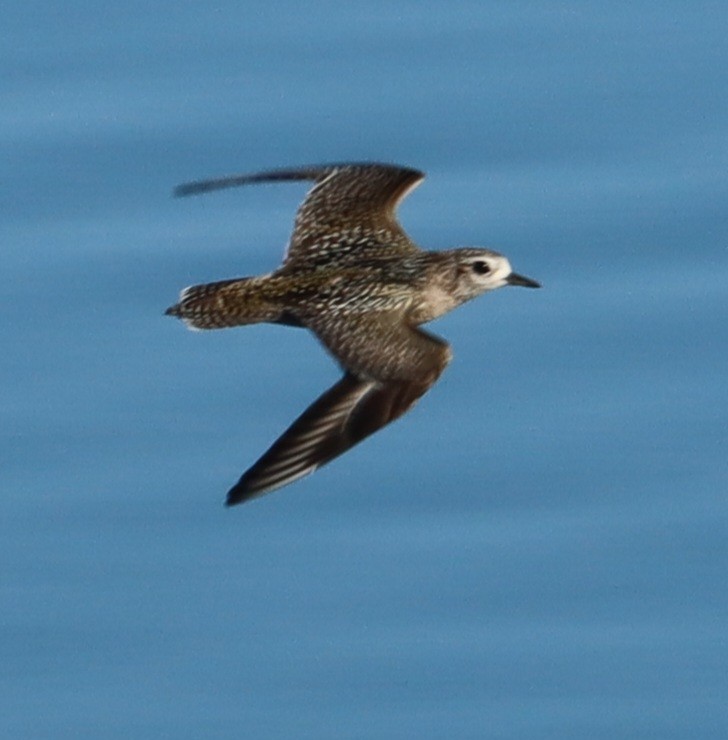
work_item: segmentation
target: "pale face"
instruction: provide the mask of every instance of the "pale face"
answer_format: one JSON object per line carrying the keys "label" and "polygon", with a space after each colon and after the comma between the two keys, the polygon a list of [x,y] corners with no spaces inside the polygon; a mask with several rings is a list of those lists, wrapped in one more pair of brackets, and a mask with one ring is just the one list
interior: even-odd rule
{"label": "pale face", "polygon": [[468,297],[474,297],[489,290],[493,290],[506,285],[516,285],[526,287],[540,287],[538,283],[530,279],[514,273],[508,259],[502,255],[491,250],[469,248],[456,250],[458,270],[458,288]]}

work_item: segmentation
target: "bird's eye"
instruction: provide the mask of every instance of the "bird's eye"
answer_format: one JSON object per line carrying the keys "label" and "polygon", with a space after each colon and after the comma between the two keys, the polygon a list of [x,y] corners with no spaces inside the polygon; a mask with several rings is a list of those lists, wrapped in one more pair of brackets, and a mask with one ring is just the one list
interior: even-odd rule
{"label": "bird's eye", "polygon": [[472,268],[475,273],[481,275],[485,275],[491,272],[491,269],[488,263],[484,261],[476,261],[472,263]]}

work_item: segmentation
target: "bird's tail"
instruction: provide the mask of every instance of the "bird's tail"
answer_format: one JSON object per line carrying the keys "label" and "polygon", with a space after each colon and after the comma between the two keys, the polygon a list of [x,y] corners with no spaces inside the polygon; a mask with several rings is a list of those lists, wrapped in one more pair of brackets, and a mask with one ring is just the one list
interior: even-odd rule
{"label": "bird's tail", "polygon": [[192,286],[181,291],[179,302],[166,310],[165,314],[180,318],[190,327],[196,329],[215,329],[264,322],[281,322],[286,323],[282,306],[261,290],[261,278],[242,278]]}

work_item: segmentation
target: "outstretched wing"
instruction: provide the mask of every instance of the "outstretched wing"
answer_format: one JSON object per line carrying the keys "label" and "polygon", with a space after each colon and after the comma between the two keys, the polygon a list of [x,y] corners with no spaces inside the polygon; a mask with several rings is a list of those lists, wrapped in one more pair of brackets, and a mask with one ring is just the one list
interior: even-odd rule
{"label": "outstretched wing", "polygon": [[396,219],[396,209],[400,201],[425,178],[423,173],[413,169],[379,163],[346,163],[278,170],[190,183],[179,186],[175,191],[175,195],[188,195],[247,184],[274,181],[311,180],[315,183],[299,208],[284,265],[314,267],[319,264],[344,263],[349,260],[411,252],[417,249],[407,236]]}
{"label": "outstretched wing", "polygon": [[[360,374],[349,371],[306,410],[241,478],[228,494],[227,505],[234,505],[281,487],[311,473],[403,414],[432,386],[450,360],[450,350],[446,343],[419,330],[402,327],[409,335],[410,351],[403,361],[390,363],[385,369],[385,377],[376,380],[371,374]],[[380,346],[381,353],[386,356],[388,348]],[[363,361],[363,365],[373,364]]]}

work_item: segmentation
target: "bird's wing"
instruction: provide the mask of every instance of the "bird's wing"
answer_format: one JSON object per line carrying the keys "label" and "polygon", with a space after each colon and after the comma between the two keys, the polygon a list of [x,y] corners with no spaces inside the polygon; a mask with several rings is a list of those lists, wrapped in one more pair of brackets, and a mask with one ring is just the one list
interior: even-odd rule
{"label": "bird's wing", "polygon": [[[390,349],[384,341],[377,346],[379,356],[392,355],[392,361],[381,363],[374,354],[357,362],[359,371],[348,370],[342,378],[315,401],[282,435],[258,461],[246,472],[228,493],[227,504],[234,505],[281,487],[311,473],[403,414],[433,385],[451,358],[449,347],[445,342],[422,331],[402,325],[400,329],[402,337],[397,337]],[[336,356],[343,362],[342,354],[348,356],[353,349],[349,346],[341,354],[339,344],[335,338]],[[328,347],[330,337],[320,337]],[[400,359],[393,358],[394,352],[399,352]]]}
{"label": "bird's wing", "polygon": [[284,265],[299,267],[336,263],[411,252],[417,249],[407,236],[396,219],[396,209],[400,201],[424,179],[424,173],[413,169],[379,163],[345,163],[278,170],[183,184],[175,189],[175,195],[188,195],[247,184],[274,181],[310,180],[315,183],[299,208]]}

